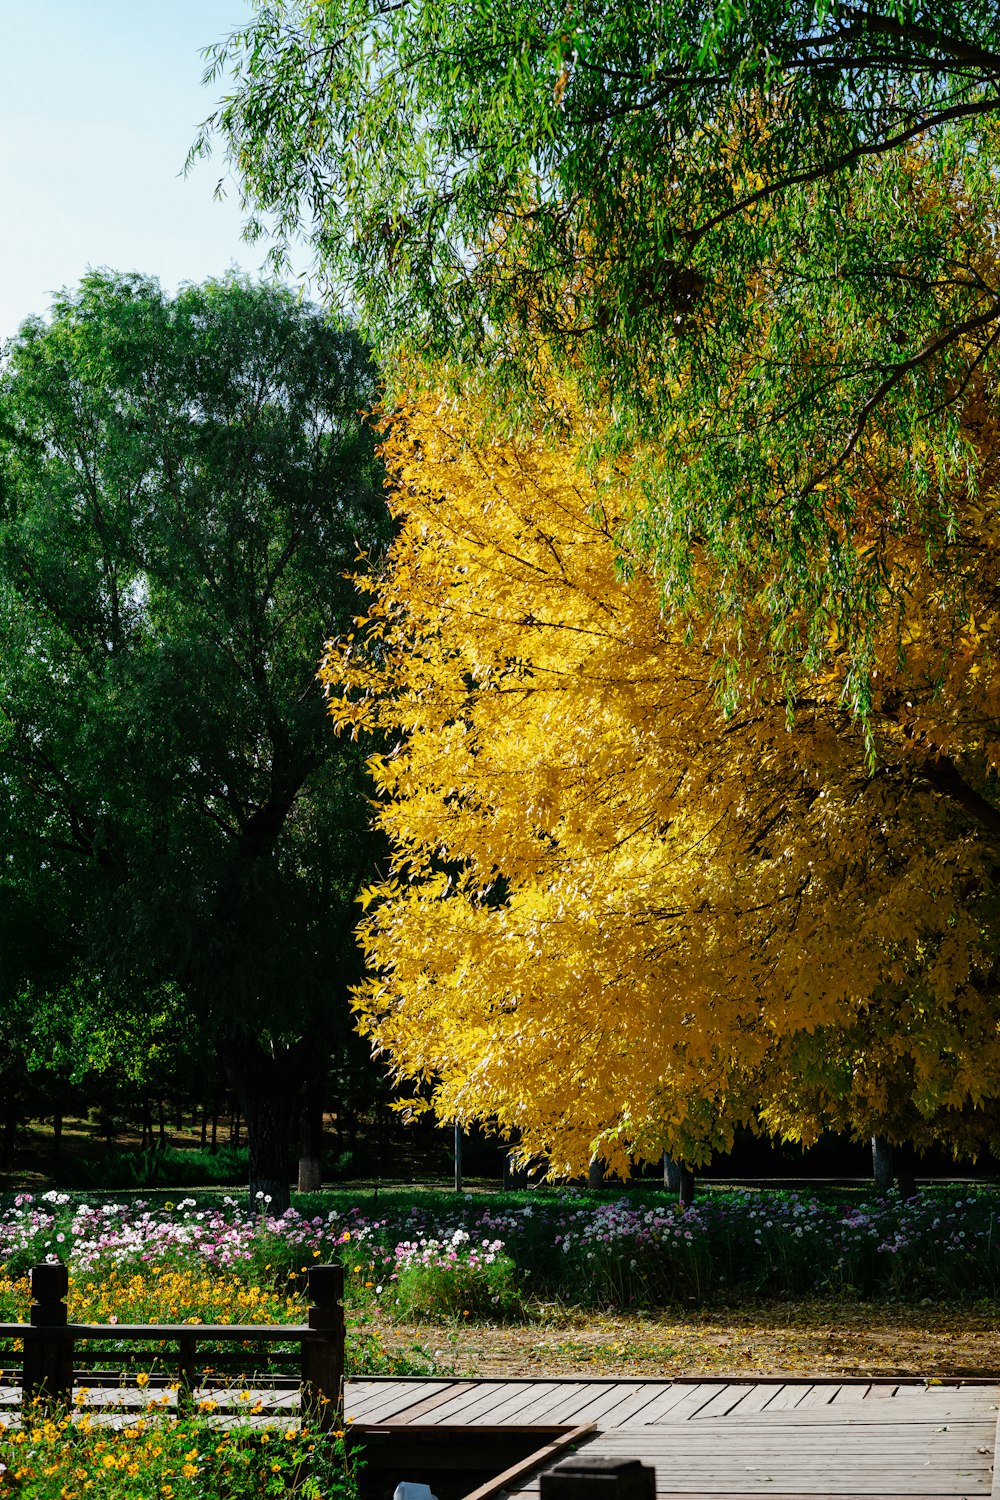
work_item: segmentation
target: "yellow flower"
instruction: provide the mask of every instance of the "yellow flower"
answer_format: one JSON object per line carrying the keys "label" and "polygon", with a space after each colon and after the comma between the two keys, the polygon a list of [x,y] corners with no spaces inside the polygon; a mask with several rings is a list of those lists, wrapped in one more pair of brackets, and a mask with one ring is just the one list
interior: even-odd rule
{"label": "yellow flower", "polygon": [[137,1373],[136,1382],[140,1388],[144,1388],[148,1385],[149,1379],[149,1374],[144,1371]]}

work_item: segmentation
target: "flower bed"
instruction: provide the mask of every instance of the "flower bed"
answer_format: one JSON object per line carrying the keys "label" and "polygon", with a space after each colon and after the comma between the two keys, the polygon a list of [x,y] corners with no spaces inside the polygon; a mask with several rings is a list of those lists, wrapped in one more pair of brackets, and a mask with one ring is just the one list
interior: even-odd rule
{"label": "flower bed", "polygon": [[145,1500],[152,1496],[170,1500],[255,1500],[266,1494],[308,1500],[358,1500],[354,1461],[345,1449],[342,1433],[326,1438],[292,1426],[267,1430],[238,1425],[220,1431],[194,1419],[176,1421],[152,1409],[149,1414],[121,1429],[92,1423],[85,1412],[59,1418],[30,1417],[22,1429],[7,1430],[0,1423],[0,1488],[31,1500]]}
{"label": "flower bed", "polygon": [[68,1261],[77,1298],[87,1284],[119,1297],[130,1278],[139,1277],[134,1296],[159,1317],[166,1302],[221,1321],[295,1321],[302,1316],[301,1292],[310,1263],[340,1257],[346,1265],[350,1300],[404,1317],[466,1317],[493,1320],[520,1316],[540,1299],[606,1307],[659,1306],[749,1295],[855,1292],[861,1295],[995,1295],[1000,1288],[1000,1240],[996,1190],[932,1191],[911,1200],[832,1202],[794,1192],[709,1191],[687,1211],[640,1194],[595,1200],[579,1193],[551,1191],[520,1198],[396,1197],[378,1212],[367,1212],[340,1193],[323,1213],[249,1216],[234,1198],[98,1204],[75,1201],[67,1194],[21,1195],[0,1218],[0,1261],[15,1280],[34,1262],[55,1256]]}

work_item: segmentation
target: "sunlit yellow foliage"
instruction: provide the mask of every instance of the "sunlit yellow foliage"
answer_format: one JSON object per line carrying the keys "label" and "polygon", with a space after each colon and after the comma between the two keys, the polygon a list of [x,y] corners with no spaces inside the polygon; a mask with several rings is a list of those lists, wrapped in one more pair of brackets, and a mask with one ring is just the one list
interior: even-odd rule
{"label": "sunlit yellow foliage", "polygon": [[[580,1172],[595,1151],[617,1169],[666,1149],[694,1163],[728,1140],[739,1119],[810,1140],[823,1125],[972,1144],[991,1134],[1000,1058],[995,1007],[996,856],[1000,817],[991,800],[1000,734],[996,646],[1000,537],[995,488],[997,433],[983,401],[969,410],[967,430],[987,459],[979,497],[956,496],[953,540],[963,600],[942,594],[924,543],[880,535],[901,616],[885,622],[871,670],[870,740],[845,704],[836,647],[792,717],[774,672],[744,672],[742,694],[722,709],[725,637],[663,617],[654,580],[620,556],[621,523],[629,500],[604,475],[588,480],[572,442],[479,441],[486,415],[475,406],[422,397],[392,424],[385,443],[400,534],[352,639],[331,643],[324,670],[340,730],[384,736],[372,763],[394,859],[385,880],[368,891],[362,935],[372,974],[357,996],[362,1027],[403,1077],[433,1081],[434,1106],[447,1118],[491,1120],[562,1174]],[[880,483],[875,444],[870,446],[870,493],[855,496],[859,537]]]}

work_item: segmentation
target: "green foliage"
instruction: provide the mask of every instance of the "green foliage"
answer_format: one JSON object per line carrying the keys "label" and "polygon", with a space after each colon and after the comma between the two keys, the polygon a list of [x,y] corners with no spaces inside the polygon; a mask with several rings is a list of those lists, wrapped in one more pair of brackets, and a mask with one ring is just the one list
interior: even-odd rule
{"label": "green foliage", "polygon": [[61,1184],[69,1188],[98,1190],[117,1189],[129,1190],[162,1187],[179,1188],[238,1185],[247,1179],[247,1151],[221,1145],[215,1153],[206,1150],[167,1147],[138,1151],[134,1149],[117,1149],[93,1157],[83,1156],[69,1158],[60,1165],[59,1175]]}
{"label": "green foliage", "polygon": [[[554,365],[580,382],[604,454],[622,456],[635,488],[629,536],[653,566],[671,608],[710,604],[721,618],[760,613],[770,628],[772,654],[790,677],[822,662],[833,626],[854,651],[853,707],[864,714],[867,623],[887,604],[880,545],[886,534],[914,523],[933,549],[947,553],[949,480],[973,467],[952,409],[973,370],[994,360],[1000,314],[993,250],[1000,189],[997,162],[999,56],[995,7],[984,0],[945,0],[931,11],[911,0],[862,7],[800,0],[572,4],[541,9],[518,0],[368,5],[367,0],[276,0],[210,55],[209,82],[226,90],[193,149],[220,141],[259,232],[261,214],[275,215],[284,237],[305,233],[327,278],[350,291],[383,353],[405,348],[449,362],[457,379],[479,378],[537,421],[560,424],[565,414],[544,401],[544,378]],[[857,482],[871,472],[890,480],[873,517],[858,515]]]}
{"label": "green foliage", "polygon": [[[56,299],[49,321],[29,320],[6,352],[0,376],[0,866],[0,993],[49,1016],[34,1044],[42,1061],[70,1059],[78,1072],[115,1058],[127,1077],[150,1086],[181,1058],[190,1083],[219,1047],[234,1082],[247,1097],[284,1100],[285,1121],[307,1057],[319,1060],[346,1028],[346,985],[357,965],[350,933],[355,892],[374,856],[361,755],[330,735],[315,672],[323,640],[350,619],[354,593],[345,575],[362,551],[379,551],[389,532],[373,438],[362,416],[376,397],[376,375],[358,335],[282,290],[231,277],[167,297],[153,280],[96,272]],[[250,1122],[252,1157],[259,1138],[260,1107]]]}
{"label": "green foliage", "polygon": [[262,1495],[295,1496],[302,1500],[359,1500],[358,1474],[365,1461],[355,1445],[348,1447],[343,1433],[324,1435],[292,1427],[257,1427],[239,1422],[223,1431],[195,1418],[177,1420],[155,1413],[123,1428],[39,1415],[28,1420],[24,1427],[0,1433],[0,1460],[18,1495],[34,1500],[73,1500],[83,1496],[121,1500],[145,1500],[152,1494],[172,1496],[174,1500],[252,1500]]}
{"label": "green foliage", "polygon": [[410,1255],[398,1258],[392,1298],[386,1302],[391,1311],[404,1318],[438,1320],[474,1318],[493,1322],[523,1317],[525,1312],[523,1294],[514,1260],[501,1252],[486,1257],[473,1248],[454,1252],[450,1245],[432,1241]]}

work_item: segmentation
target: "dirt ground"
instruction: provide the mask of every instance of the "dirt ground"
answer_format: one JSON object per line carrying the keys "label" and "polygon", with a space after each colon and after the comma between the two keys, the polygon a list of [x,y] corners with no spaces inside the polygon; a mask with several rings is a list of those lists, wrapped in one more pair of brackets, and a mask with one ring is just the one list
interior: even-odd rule
{"label": "dirt ground", "polygon": [[713,1314],[611,1315],[558,1313],[548,1322],[506,1327],[405,1325],[372,1320],[389,1348],[421,1346],[446,1370],[478,1376],[646,1376],[775,1374],[949,1376],[1000,1376],[1000,1321],[996,1307],[948,1308],[926,1303],[917,1306],[831,1303],[781,1304]]}

